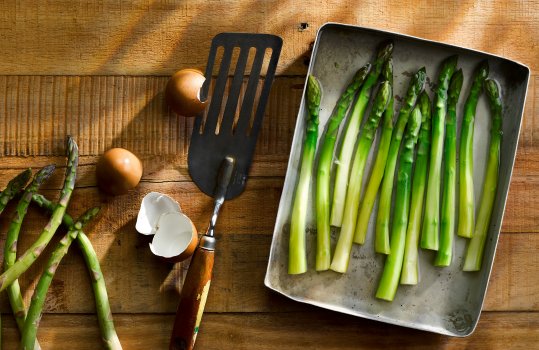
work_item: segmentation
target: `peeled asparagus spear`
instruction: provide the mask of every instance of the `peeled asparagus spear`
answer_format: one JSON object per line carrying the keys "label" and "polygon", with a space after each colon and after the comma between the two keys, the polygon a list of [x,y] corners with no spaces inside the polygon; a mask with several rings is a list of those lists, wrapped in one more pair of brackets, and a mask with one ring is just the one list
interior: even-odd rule
{"label": "peeled asparagus spear", "polygon": [[319,112],[321,96],[321,89],[318,80],[313,76],[309,74],[307,85],[307,99],[308,119],[306,123],[306,134],[303,147],[299,179],[295,194],[293,205],[291,223],[289,249],[289,257],[288,274],[298,274],[305,273],[307,268],[305,240],[306,228],[306,220],[311,179],[318,134]]}
{"label": "peeled asparagus spear", "polygon": [[434,100],[434,109],[432,119],[432,137],[427,189],[424,218],[422,228],[421,242],[420,244],[422,249],[438,250],[439,246],[440,195],[441,165],[442,164],[443,148],[447,102],[447,92],[449,84],[457,65],[458,56],[454,55],[447,58],[443,61]]}
{"label": "peeled asparagus spear", "polygon": [[327,127],[320,147],[316,183],[316,211],[317,233],[316,271],[328,270],[331,261],[330,248],[330,175],[333,157],[334,149],[340,125],[356,94],[370,69],[369,63],[357,71],[349,85],[339,99],[334,110],[327,123]]}
{"label": "peeled asparagus spear", "polygon": [[49,221],[34,244],[9,268],[0,276],[0,291],[4,290],[10,285],[33,264],[43,251],[56,231],[60,224],[73,190],[75,183],[76,173],[78,162],[78,148],[73,138],[69,137],[67,142],[68,154],[68,160],[66,172],[66,176],[58,204],[55,208]]}
{"label": "peeled asparagus spear", "polygon": [[393,67],[392,58],[389,58],[386,62],[382,71],[383,78],[390,83],[391,87],[390,97],[387,108],[384,113],[382,124],[382,128],[378,150],[368,183],[367,184],[363,199],[361,202],[357,221],[354,236],[354,243],[362,244],[365,242],[369,219],[371,214],[378,190],[382,180],[391,141],[393,130],[394,98],[393,93]]}
{"label": "peeled asparagus spear", "polygon": [[461,68],[454,73],[449,86],[448,95],[447,111],[445,129],[444,156],[444,166],[443,187],[440,226],[440,237],[439,248],[434,263],[435,266],[449,266],[452,260],[453,242],[453,237],[455,233],[456,210],[455,206],[456,190],[456,139],[457,135],[456,126],[457,121],[456,110],[459,97],[463,82],[463,74]]}
{"label": "peeled asparagus spear", "polygon": [[488,75],[489,70],[488,61],[485,60],[480,63],[475,70],[473,76],[473,80],[468,97],[465,103],[460,138],[460,148],[459,171],[460,186],[459,191],[459,208],[458,235],[462,237],[471,238],[473,233],[475,222],[474,192],[473,179],[473,150],[474,122],[477,104],[480,95],[483,89],[484,82]]}
{"label": "peeled asparagus spear", "polygon": [[[46,296],[57,268],[64,256],[66,255],[73,240],[76,239],[81,230],[90,220],[96,216],[99,211],[99,207],[95,207],[88,210],[77,220],[75,224],[70,227],[68,233],[62,238],[53,252],[46,266],[34,291],[26,319],[23,324],[21,343],[20,348],[24,350],[33,350],[36,342],[36,337],[38,328],[42,313],[43,306],[45,302]],[[32,196],[28,199],[31,200]]]}
{"label": "peeled asparagus spear", "polygon": [[384,81],[381,85],[373,102],[372,108],[368,119],[365,123],[362,131],[354,157],[348,190],[346,195],[346,199],[343,222],[333,259],[330,268],[334,271],[343,273],[347,271],[348,266],[358,211],[363,173],[368,156],[371,147],[382,115],[387,106],[391,93],[391,86],[388,81]]}
{"label": "peeled asparagus spear", "polygon": [[381,72],[384,62],[391,56],[393,48],[392,41],[382,46],[378,53],[372,69],[369,73],[359,93],[358,98],[353,107],[351,115],[348,122],[343,131],[343,141],[337,162],[333,199],[331,213],[331,226],[341,227],[344,211],[345,203],[350,170],[354,149],[360,129],[361,122],[367,106],[369,102],[373,87],[376,83]]}
{"label": "peeled asparagus spear", "polygon": [[[121,350],[122,348],[115,330],[112,315],[105,283],[97,255],[88,237],[81,231],[79,231],[76,239],[85,261],[92,281],[96,306],[97,316],[104,344],[107,350]],[[32,197],[32,201],[52,213],[55,208],[55,204],[40,194],[36,194]],[[62,219],[63,224],[68,227],[74,226],[74,221],[69,214],[65,213]]]}
{"label": "peeled asparagus spear", "polygon": [[[37,172],[32,182],[28,185],[17,206],[15,214],[8,228],[4,250],[4,269],[7,269],[15,263],[16,259],[17,245],[20,229],[33,195],[43,183],[51,176],[55,169],[55,165],[49,165]],[[18,281],[16,279],[12,284],[7,287],[7,292],[11,308],[20,332],[22,332],[26,315],[26,310]],[[34,349],[41,349],[37,341],[34,345]]]}
{"label": "peeled asparagus spear", "polygon": [[375,251],[384,254],[389,254],[390,250],[389,237],[389,227],[391,203],[395,170],[400,146],[404,131],[413,107],[419,95],[423,88],[426,77],[426,71],[424,67],[417,71],[411,80],[405,98],[401,107],[393,133],[383,177],[382,185],[376,222],[375,243]]}
{"label": "peeled asparagus spear", "polygon": [[406,234],[408,222],[412,180],[412,170],[414,158],[414,148],[417,141],[422,119],[420,110],[420,106],[416,106],[411,114],[403,144],[403,150],[400,158],[397,176],[397,186],[396,191],[395,206],[391,236],[391,251],[386,259],[381,279],[376,294],[377,298],[389,301],[393,300],[397,289],[402,268],[405,245]]}
{"label": "peeled asparagus spear", "polygon": [[418,102],[422,116],[422,121],[418,139],[417,153],[413,176],[409,219],[406,236],[404,258],[400,282],[401,284],[414,285],[418,283],[418,249],[420,232],[420,228],[423,211],[424,198],[426,183],[431,131],[431,102],[427,94],[424,90],[420,96]]}
{"label": "peeled asparagus spear", "polygon": [[477,271],[481,269],[484,247],[489,227],[497,189],[499,173],[500,157],[500,148],[502,140],[502,112],[503,110],[501,97],[497,83],[493,80],[487,79],[484,84],[485,91],[489,102],[492,119],[492,123],[490,135],[490,141],[489,152],[485,177],[479,209],[474,233],[468,245],[464,262],[463,271]]}

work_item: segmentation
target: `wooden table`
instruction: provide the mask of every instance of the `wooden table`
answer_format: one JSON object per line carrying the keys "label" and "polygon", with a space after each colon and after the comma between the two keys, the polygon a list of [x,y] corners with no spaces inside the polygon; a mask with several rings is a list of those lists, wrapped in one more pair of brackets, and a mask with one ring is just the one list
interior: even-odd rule
{"label": "wooden table", "polygon": [[[29,166],[36,168],[52,163],[64,168],[64,143],[67,133],[75,137],[80,147],[81,156],[77,186],[68,211],[75,216],[90,206],[101,205],[104,213],[87,231],[99,254],[106,279],[117,330],[125,349],[166,349],[181,286],[188,264],[166,265],[151,255],[147,240],[135,233],[134,224],[140,200],[149,190],[171,194],[202,231],[206,226],[212,206],[211,199],[200,193],[187,174],[186,157],[192,120],[177,117],[168,110],[163,100],[163,90],[169,75],[182,67],[204,67],[211,38],[221,31],[246,31],[276,33],[284,38],[284,47],[247,189],[241,197],[226,204],[218,224],[219,244],[215,265],[215,274],[198,342],[198,349],[255,349],[462,348],[481,349],[536,348],[539,341],[539,168],[539,75],[539,1],[439,0],[431,6],[422,1],[298,1],[76,1],[62,0],[20,2],[7,0],[0,3],[0,175],[1,188],[20,170]],[[519,149],[496,261],[481,320],[475,333],[468,338],[456,339],[372,322],[295,303],[269,291],[262,283],[306,67],[307,54],[318,27],[328,20],[390,30],[492,52],[528,64],[532,72]],[[44,349],[98,349],[101,345],[89,279],[80,255],[75,247],[59,268],[51,288],[38,335]],[[114,145],[130,149],[143,159],[145,170],[141,185],[128,195],[114,197],[105,196],[96,189],[94,167],[99,154]],[[33,208],[24,224],[20,250],[29,246],[46,221],[44,214]],[[1,306],[5,349],[15,349],[19,336],[3,293]],[[27,303],[45,260],[41,258],[20,280]],[[64,175],[61,168],[41,192],[56,199]],[[2,241],[10,216],[6,214],[1,221]]]}

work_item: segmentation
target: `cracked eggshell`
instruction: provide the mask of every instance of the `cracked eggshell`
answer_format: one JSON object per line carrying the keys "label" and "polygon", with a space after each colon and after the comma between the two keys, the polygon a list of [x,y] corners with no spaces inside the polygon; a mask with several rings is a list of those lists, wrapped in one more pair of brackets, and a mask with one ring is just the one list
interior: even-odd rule
{"label": "cracked eggshell", "polygon": [[147,235],[155,234],[155,229],[160,216],[165,213],[172,212],[181,213],[181,209],[178,203],[170,197],[164,194],[156,192],[150,192],[142,200],[140,209],[138,214],[135,228],[139,233]]}
{"label": "cracked eggshell", "polygon": [[170,262],[177,262],[185,260],[192,255],[197,245],[198,239],[196,228],[190,219],[182,213],[174,212],[168,212],[160,215],[155,230],[155,234],[152,243],[150,243],[150,249],[154,255],[161,257]]}

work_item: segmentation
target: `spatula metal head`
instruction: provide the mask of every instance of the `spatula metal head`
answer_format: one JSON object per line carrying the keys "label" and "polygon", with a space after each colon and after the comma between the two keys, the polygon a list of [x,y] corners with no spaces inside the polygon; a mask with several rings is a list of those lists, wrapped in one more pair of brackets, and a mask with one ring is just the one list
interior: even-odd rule
{"label": "spatula metal head", "polygon": [[[258,134],[261,127],[266,105],[275,73],[282,46],[282,40],[279,36],[264,34],[222,33],[213,38],[205,74],[206,80],[201,90],[200,99],[205,102],[209,93],[214,67],[219,67],[213,86],[213,90],[205,118],[203,113],[196,118],[188,154],[188,168],[192,179],[203,192],[210,196],[214,196],[218,174],[224,159],[231,156],[234,160],[234,168],[225,199],[232,199],[243,192],[255,147]],[[251,56],[254,56],[249,74],[246,74],[246,68]],[[222,50],[221,62],[215,62],[218,58],[217,52]],[[232,60],[237,57],[237,60],[233,68]],[[246,80],[246,86],[242,95],[244,80]],[[267,65],[265,75],[262,70]]]}

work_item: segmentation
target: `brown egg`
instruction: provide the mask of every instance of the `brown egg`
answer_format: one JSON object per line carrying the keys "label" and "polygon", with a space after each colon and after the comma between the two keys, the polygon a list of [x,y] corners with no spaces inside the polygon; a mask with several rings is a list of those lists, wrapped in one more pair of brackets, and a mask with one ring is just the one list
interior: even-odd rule
{"label": "brown egg", "polygon": [[174,74],[170,79],[167,84],[165,92],[165,97],[168,104],[173,111],[182,116],[187,117],[193,117],[198,115],[205,109],[206,103],[201,102],[199,98],[200,90],[205,80],[205,78],[202,72],[196,69],[182,69]]}
{"label": "brown egg", "polygon": [[114,195],[125,194],[131,189],[137,186],[142,176],[142,163],[134,154],[127,150],[122,148],[113,148],[106,151],[100,158],[96,167],[96,175],[98,184],[101,190]]}

